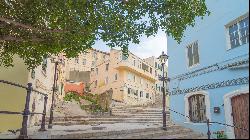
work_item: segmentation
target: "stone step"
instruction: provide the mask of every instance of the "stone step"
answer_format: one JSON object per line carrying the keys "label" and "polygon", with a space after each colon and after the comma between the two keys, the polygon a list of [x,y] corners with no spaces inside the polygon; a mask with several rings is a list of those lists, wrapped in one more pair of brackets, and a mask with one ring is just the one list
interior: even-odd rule
{"label": "stone step", "polygon": [[[135,120],[128,121],[124,120],[126,121],[71,121],[63,122],[65,121],[61,122],[53,122],[53,125],[65,126],[74,125],[80,125],[95,124],[107,124],[122,123],[141,123],[150,124],[148,123],[153,124],[162,124],[162,121],[133,121]],[[168,125],[169,124],[171,123],[167,121]],[[37,124],[38,127],[41,124]],[[48,122],[45,123],[48,124]]]}
{"label": "stone step", "polygon": [[[118,137],[120,135],[127,134],[140,133],[144,133],[152,131],[155,132],[161,131],[161,128],[157,127],[159,128],[149,128],[141,129],[125,130],[109,131],[107,132],[103,131],[97,132],[99,133],[93,132],[89,133],[79,132],[77,134],[77,132],[69,134],[53,135],[50,137],[53,139],[83,139],[98,138],[102,138],[102,139],[107,136],[108,137],[113,136]],[[171,129],[175,130],[182,129],[180,128],[182,127],[173,125],[174,126],[169,126],[168,129]]]}
{"label": "stone step", "polygon": [[[108,117],[92,118],[54,118],[53,121],[76,121],[87,120],[85,121],[92,120],[130,120],[128,119],[133,120],[155,120],[162,119],[162,115],[158,116],[140,116],[134,115],[136,116],[116,116]],[[49,119],[46,119],[46,121],[49,121]],[[166,117],[169,118],[169,116]]]}
{"label": "stone step", "polygon": [[125,122],[130,121],[139,122],[144,121],[142,122],[146,121],[144,122],[149,121],[162,121],[162,118],[158,119],[134,119],[126,118],[128,119],[123,118],[125,119],[97,119],[83,120],[70,120],[66,121],[62,120],[55,120],[52,122],[81,122],[79,121],[86,122],[92,122],[97,121],[101,121],[105,122],[103,121],[109,122],[107,121],[114,122]]}
{"label": "stone step", "polygon": [[199,134],[191,131],[190,133],[178,133],[180,134],[175,133],[171,135],[170,135],[161,136],[157,137],[151,139],[206,139],[208,138],[203,135],[204,134]]}
{"label": "stone step", "polygon": [[[166,131],[162,130],[154,131],[149,131],[142,133],[137,133],[123,134],[118,136],[104,137],[103,139],[107,138],[108,139],[117,139],[115,138],[120,139],[152,139],[152,138],[166,135],[179,134],[187,134],[192,132],[191,130],[187,129],[172,129],[171,131],[171,129]],[[100,138],[98,137],[97,137],[95,138]]]}

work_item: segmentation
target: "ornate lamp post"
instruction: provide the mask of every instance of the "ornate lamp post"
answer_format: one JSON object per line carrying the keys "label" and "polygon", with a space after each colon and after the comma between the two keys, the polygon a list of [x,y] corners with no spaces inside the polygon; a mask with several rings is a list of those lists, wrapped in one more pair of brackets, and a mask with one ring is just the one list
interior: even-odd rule
{"label": "ornate lamp post", "polygon": [[164,73],[164,65],[165,65],[167,60],[169,56],[163,53],[165,52],[163,50],[162,55],[159,56],[159,58],[162,64],[163,74],[161,78],[161,81],[163,81],[163,130],[167,130],[166,123],[166,97],[165,90],[165,86],[164,84],[166,80],[167,82],[167,74],[165,78]]}
{"label": "ornate lamp post", "polygon": [[50,111],[50,115],[48,129],[52,129],[53,114],[54,106],[54,97],[55,99],[54,95],[55,97],[56,88],[57,74],[57,68],[59,63],[62,63],[62,59],[56,60],[54,59],[56,58],[52,58],[51,61],[51,63],[55,63],[54,77],[53,90],[52,97],[52,101]]}

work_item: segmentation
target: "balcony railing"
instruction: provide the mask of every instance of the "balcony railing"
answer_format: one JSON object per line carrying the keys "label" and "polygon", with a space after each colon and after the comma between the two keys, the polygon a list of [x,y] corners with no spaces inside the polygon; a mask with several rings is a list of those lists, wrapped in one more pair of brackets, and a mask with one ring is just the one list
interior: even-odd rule
{"label": "balcony railing", "polygon": [[[152,81],[156,81],[157,79],[158,78],[154,76],[153,69],[151,74],[150,71],[144,70],[135,66],[127,60],[122,60],[122,61],[118,63],[118,65],[114,68],[119,69],[126,69],[139,75],[147,79]],[[149,66],[148,66],[149,68],[151,67]]]}

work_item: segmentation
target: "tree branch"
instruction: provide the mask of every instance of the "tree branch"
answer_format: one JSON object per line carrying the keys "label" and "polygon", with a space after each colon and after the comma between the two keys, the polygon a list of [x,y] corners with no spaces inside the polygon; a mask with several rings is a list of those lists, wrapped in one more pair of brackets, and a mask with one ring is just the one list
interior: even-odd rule
{"label": "tree branch", "polygon": [[0,42],[10,41],[21,42],[25,42],[29,41],[36,42],[40,42],[45,41],[45,40],[37,38],[25,39],[18,38],[10,36],[3,36],[1,37],[0,38]]}
{"label": "tree branch", "polygon": [[45,30],[33,27],[33,26],[20,23],[3,17],[0,17],[0,21],[13,24],[13,25],[28,29],[29,30],[35,31],[38,32],[54,33],[65,33],[70,31],[58,30]]}

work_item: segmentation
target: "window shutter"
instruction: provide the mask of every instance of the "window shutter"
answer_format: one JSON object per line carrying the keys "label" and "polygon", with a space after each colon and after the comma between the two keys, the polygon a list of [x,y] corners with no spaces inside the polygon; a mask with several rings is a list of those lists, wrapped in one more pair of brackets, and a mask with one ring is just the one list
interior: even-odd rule
{"label": "window shutter", "polygon": [[188,46],[188,55],[189,67],[193,65],[193,61],[192,52],[192,47],[190,46]]}
{"label": "window shutter", "polygon": [[198,46],[198,42],[195,42],[193,46],[193,52],[194,60],[194,64],[198,64],[199,62],[199,57]]}

